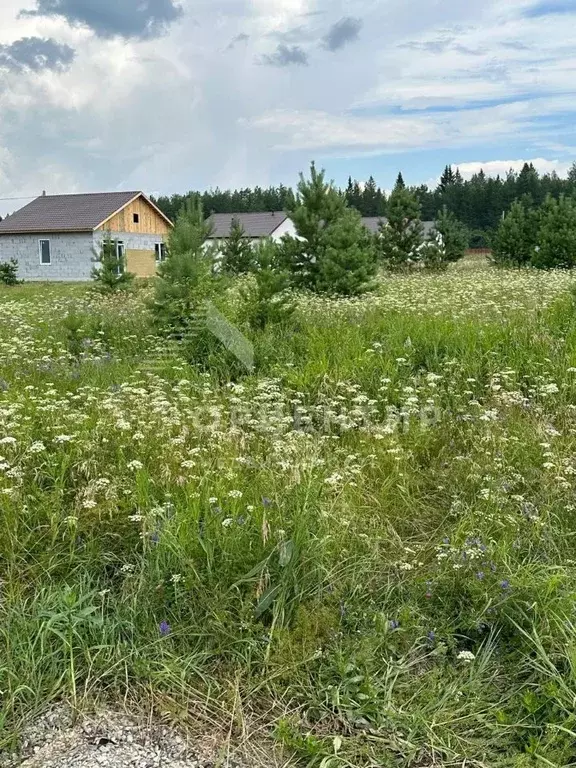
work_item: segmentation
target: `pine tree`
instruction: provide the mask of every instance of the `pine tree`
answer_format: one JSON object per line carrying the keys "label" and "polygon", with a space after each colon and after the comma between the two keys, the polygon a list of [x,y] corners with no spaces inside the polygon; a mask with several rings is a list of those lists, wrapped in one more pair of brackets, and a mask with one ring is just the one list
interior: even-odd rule
{"label": "pine tree", "polygon": [[468,234],[465,228],[445,206],[442,211],[438,216],[435,223],[435,230],[440,236],[444,251],[445,258],[448,263],[455,262],[464,256],[468,243]]}
{"label": "pine tree", "polygon": [[243,318],[253,330],[264,330],[269,324],[286,324],[294,313],[296,307],[288,291],[290,284],[290,277],[288,273],[282,270],[278,262],[278,247],[272,240],[264,240],[257,244],[254,251],[255,270],[250,285],[244,288],[242,294],[244,305],[242,312]]}
{"label": "pine tree", "polygon": [[252,245],[250,241],[247,237],[244,229],[238,219],[233,218],[229,235],[222,250],[221,267],[224,273],[235,275],[244,274],[253,270],[254,266],[254,253]]}
{"label": "pine tree", "polygon": [[350,207],[354,207],[354,186],[353,181],[351,176],[348,177],[348,183],[345,194],[347,203]]}
{"label": "pine tree", "polygon": [[445,271],[448,267],[449,261],[448,261],[446,248],[441,235],[437,232],[433,231],[418,249],[419,259],[426,270],[438,272]]}
{"label": "pine tree", "polygon": [[214,291],[215,279],[213,275],[214,257],[214,250],[206,247],[206,242],[211,232],[211,224],[204,219],[202,204],[198,197],[190,197],[182,209],[170,234],[167,259],[159,266],[159,280],[157,281],[154,302],[152,306],[155,322],[159,330],[169,336],[182,340],[188,335],[195,332],[201,324],[204,300]]}
{"label": "pine tree", "polygon": [[400,188],[404,189],[406,186],[401,172],[400,171],[396,179],[395,188]]}
{"label": "pine tree", "polygon": [[129,288],[136,276],[126,271],[126,265],[123,250],[119,248],[119,244],[108,232],[104,238],[99,252],[95,253],[95,266],[92,271],[92,278],[95,284],[95,289],[103,293],[111,293]]}
{"label": "pine tree", "polygon": [[312,162],[309,180],[301,174],[295,204],[288,214],[294,223],[298,238],[286,236],[282,239],[281,253],[284,266],[291,272],[295,286],[316,290],[320,260],[322,251],[322,239],[324,231],[340,218],[347,209],[345,197],[332,184],[325,181],[325,172],[317,170]]}
{"label": "pine tree", "polygon": [[449,187],[455,183],[455,179],[453,171],[451,166],[447,165],[440,179],[439,188],[441,192],[445,192]]}
{"label": "pine tree", "polygon": [[540,212],[540,225],[538,233],[538,242],[532,257],[532,265],[539,268],[571,268],[576,266],[576,203],[572,198],[561,196],[558,201],[549,196],[544,203]]}
{"label": "pine tree", "polygon": [[12,287],[20,284],[24,281],[18,280],[18,262],[16,259],[12,259],[7,262],[0,263],[0,284]]}
{"label": "pine tree", "polygon": [[364,187],[362,198],[362,215],[369,217],[373,217],[378,215],[378,189],[374,177],[370,176]]}
{"label": "pine tree", "polygon": [[532,224],[533,212],[516,200],[512,205],[509,212],[501,222],[493,240],[492,258],[495,263],[507,266],[521,266],[529,263],[536,244],[534,237]]}
{"label": "pine tree", "polygon": [[373,239],[362,223],[360,214],[356,211],[349,209],[344,211],[343,215],[324,230],[321,240],[321,246],[316,287],[317,292],[349,296],[363,293],[371,287],[371,281],[377,271],[377,262]]}
{"label": "pine tree", "polygon": [[420,217],[420,205],[416,196],[405,188],[397,185],[389,198],[387,208],[387,223],[383,222],[380,226],[379,236],[376,241],[380,256],[386,265],[392,269],[404,268],[419,260],[419,250],[423,241],[423,229]]}

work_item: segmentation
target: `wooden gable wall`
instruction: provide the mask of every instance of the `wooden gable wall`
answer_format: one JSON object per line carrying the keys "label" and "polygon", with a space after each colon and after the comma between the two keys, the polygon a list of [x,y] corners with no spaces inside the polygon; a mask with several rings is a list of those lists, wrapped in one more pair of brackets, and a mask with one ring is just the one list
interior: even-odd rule
{"label": "wooden gable wall", "polygon": [[[147,201],[143,197],[139,197],[116,214],[98,229],[112,233],[117,232],[162,235],[167,235],[171,229],[169,225]],[[134,213],[139,214],[139,222],[135,224],[134,219]]]}

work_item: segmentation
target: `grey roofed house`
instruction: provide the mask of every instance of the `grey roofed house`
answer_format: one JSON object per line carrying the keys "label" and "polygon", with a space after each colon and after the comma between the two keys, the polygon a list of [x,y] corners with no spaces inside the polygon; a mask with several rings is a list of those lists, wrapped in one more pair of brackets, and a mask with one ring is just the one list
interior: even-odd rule
{"label": "grey roofed house", "polygon": [[127,269],[140,277],[153,276],[156,272],[157,263],[166,257],[165,241],[173,225],[148,197],[138,191],[104,193],[76,194],[49,196],[44,194],[0,222],[0,262],[17,259],[19,276],[25,280],[52,281],[82,281],[91,279],[95,257],[108,233],[116,242],[118,253],[124,256]]}
{"label": "grey roofed house", "polygon": [[228,239],[233,220],[237,220],[244,230],[247,238],[256,239],[271,237],[276,240],[284,234],[293,232],[293,225],[287,214],[281,210],[273,212],[237,213],[226,213],[212,214],[209,219],[213,227],[210,238],[217,240]]}
{"label": "grey roofed house", "polygon": [[[363,217],[362,222],[366,228],[372,233],[375,234],[379,231],[380,223],[382,222],[387,223],[387,219],[384,217]],[[435,222],[431,221],[422,221],[423,229],[423,233],[424,237],[428,237],[435,229]]]}
{"label": "grey roofed house", "polygon": [[92,230],[141,193],[133,191],[131,192],[121,192],[49,196],[45,195],[41,196],[0,222],[0,233],[57,232],[78,232]]}

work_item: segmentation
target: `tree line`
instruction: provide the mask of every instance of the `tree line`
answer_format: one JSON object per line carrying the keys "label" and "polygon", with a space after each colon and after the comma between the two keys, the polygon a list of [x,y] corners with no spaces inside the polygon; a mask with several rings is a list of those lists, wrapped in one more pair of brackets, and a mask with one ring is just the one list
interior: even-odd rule
{"label": "tree line", "polygon": [[[435,190],[425,185],[408,187],[420,203],[422,221],[434,221],[445,207],[469,229],[470,245],[475,248],[489,245],[503,215],[515,201],[528,200],[535,206],[541,206],[548,196],[558,200],[562,195],[576,195],[576,162],[572,166],[566,179],[560,178],[556,173],[540,174],[533,165],[526,163],[519,173],[511,169],[505,176],[490,177],[482,170],[465,181],[459,170],[447,165]],[[267,188],[258,187],[233,190],[216,189],[203,192],[191,192],[185,195],[160,196],[154,200],[159,207],[170,219],[175,220],[189,196],[199,199],[206,214],[227,213],[263,212],[293,209],[297,192],[282,185]],[[364,184],[350,177],[344,193],[348,205],[364,217],[388,215],[389,197],[372,176]],[[400,172],[395,186],[405,186]]]}

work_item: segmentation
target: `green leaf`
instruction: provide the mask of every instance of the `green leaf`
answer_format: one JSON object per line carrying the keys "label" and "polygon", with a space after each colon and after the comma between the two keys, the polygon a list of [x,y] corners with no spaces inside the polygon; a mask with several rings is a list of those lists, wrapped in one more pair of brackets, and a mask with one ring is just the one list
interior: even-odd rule
{"label": "green leaf", "polygon": [[258,618],[267,611],[281,591],[281,585],[275,585],[277,586],[270,587],[261,597],[254,610],[254,614],[255,618]]}
{"label": "green leaf", "polygon": [[292,540],[287,541],[283,541],[280,545],[279,554],[279,565],[283,568],[287,566],[291,562],[294,551],[294,544]]}

